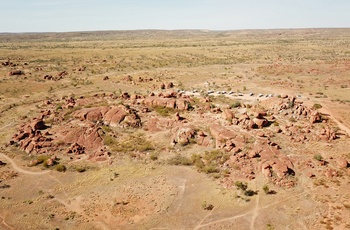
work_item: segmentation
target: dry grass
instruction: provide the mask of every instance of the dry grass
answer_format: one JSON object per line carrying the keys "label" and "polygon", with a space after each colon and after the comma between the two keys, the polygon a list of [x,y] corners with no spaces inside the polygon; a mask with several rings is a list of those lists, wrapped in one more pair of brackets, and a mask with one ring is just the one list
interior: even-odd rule
{"label": "dry grass", "polygon": [[[46,34],[0,35],[0,141],[2,145],[6,144],[22,121],[30,119],[46,108],[42,101],[52,99],[58,111],[62,105],[61,97],[71,95],[77,97],[104,93],[118,95],[125,91],[145,95],[159,90],[159,83],[172,81],[177,89],[207,91],[207,90],[279,95],[286,94],[299,95],[309,105],[320,105],[346,126],[350,127],[349,92],[350,42],[349,29],[307,29],[303,30],[237,31],[208,32],[202,31],[140,31]],[[299,229],[301,225],[311,229],[347,227],[346,218],[349,214],[349,198],[341,194],[347,194],[349,181],[348,173],[343,169],[341,183],[334,183],[322,175],[314,180],[298,174],[298,185],[291,189],[278,189],[277,193],[268,196],[259,194],[252,196],[249,202],[240,202],[232,190],[219,187],[212,177],[225,180],[225,168],[218,168],[231,157],[223,152],[214,151],[210,148],[200,152],[191,145],[185,148],[171,148],[161,137],[164,133],[148,137],[133,129],[120,129],[103,126],[104,142],[112,153],[113,162],[111,166],[96,162],[88,164],[82,159],[76,158],[77,163],[69,164],[69,156],[64,156],[50,173],[39,177],[21,174],[2,183],[0,206],[7,213],[0,213],[0,221],[16,229],[32,229],[45,228],[76,229],[99,228],[104,225],[122,229],[153,228],[195,228],[198,223],[206,224],[211,221],[224,220],[205,228],[233,229],[238,226],[249,229],[251,213],[259,209],[254,226],[263,229],[279,229],[288,226]],[[288,139],[271,137],[272,141],[278,142],[288,155],[303,154],[309,157],[319,153],[333,168],[335,156],[346,156],[348,143],[341,138],[328,147],[315,142],[291,147]],[[211,98],[213,105],[237,108],[243,101],[238,97],[235,101],[223,96]],[[252,191],[271,192],[264,179],[258,177],[247,185]],[[327,216],[329,205],[335,205],[341,199],[345,205],[338,205],[341,215],[329,216],[324,220],[313,211],[318,210]],[[24,153],[8,148],[8,156],[22,155],[25,160],[20,157],[14,158],[18,165],[26,165],[28,156]],[[107,102],[98,101],[85,107],[117,105],[120,101],[109,98]],[[131,156],[146,155],[148,164],[136,162],[119,153],[126,153]],[[44,74],[55,77],[64,70],[69,73],[60,80],[43,80]],[[172,110],[155,108],[154,113],[166,117],[173,114]],[[203,200],[214,206],[211,215],[200,207]],[[12,165],[0,166],[0,172],[7,175],[12,173]],[[8,72],[16,69],[24,71],[24,76],[7,76]],[[18,66],[13,67],[1,65],[7,59]],[[138,77],[155,79],[150,82],[137,82]],[[196,117],[184,112],[183,117],[190,121]],[[124,79],[129,75],[136,81],[132,84]],[[70,119],[75,108],[66,113],[66,120]],[[328,220],[333,218],[341,223],[338,227]],[[284,220],[280,214],[282,208],[288,214]],[[223,221],[231,217],[238,222]],[[200,124],[207,133],[207,124]],[[321,201],[315,197],[325,195]],[[56,125],[53,119],[46,122]],[[205,173],[197,173],[194,167]],[[243,219],[238,217],[247,212]],[[102,80],[107,75],[109,80]],[[49,193],[52,199],[46,198]]]}

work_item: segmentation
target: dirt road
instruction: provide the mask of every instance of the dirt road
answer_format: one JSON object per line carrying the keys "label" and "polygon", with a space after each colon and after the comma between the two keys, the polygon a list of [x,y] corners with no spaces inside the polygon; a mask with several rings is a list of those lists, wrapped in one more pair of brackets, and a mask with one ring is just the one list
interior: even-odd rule
{"label": "dirt road", "polygon": [[34,172],[23,169],[17,166],[15,162],[9,157],[6,155],[2,153],[0,153],[0,159],[5,160],[5,161],[10,163],[13,169],[21,173],[29,175],[41,175],[50,173],[50,171],[49,170],[40,172]]}

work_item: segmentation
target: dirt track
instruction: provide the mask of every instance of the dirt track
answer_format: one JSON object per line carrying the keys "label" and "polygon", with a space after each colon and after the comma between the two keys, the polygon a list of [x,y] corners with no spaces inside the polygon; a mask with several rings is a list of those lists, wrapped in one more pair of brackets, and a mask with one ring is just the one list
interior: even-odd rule
{"label": "dirt track", "polygon": [[50,173],[50,171],[49,170],[40,172],[34,172],[23,169],[17,166],[15,162],[9,157],[2,153],[0,153],[0,159],[4,159],[10,163],[13,169],[21,173],[29,175],[41,175]]}

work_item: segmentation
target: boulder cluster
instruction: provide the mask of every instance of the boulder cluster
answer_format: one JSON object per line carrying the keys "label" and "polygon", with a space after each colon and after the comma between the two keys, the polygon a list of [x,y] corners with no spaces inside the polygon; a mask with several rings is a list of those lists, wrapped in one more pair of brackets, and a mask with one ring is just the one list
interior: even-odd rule
{"label": "boulder cluster", "polygon": [[[298,169],[295,165],[295,159],[286,155],[283,149],[272,139],[277,136],[293,143],[304,143],[308,141],[322,141],[329,142],[337,138],[335,131],[331,129],[321,114],[315,110],[304,105],[293,97],[283,96],[279,98],[271,98],[252,106],[242,104],[237,108],[222,107],[212,106],[210,98],[205,98],[198,100],[177,92],[163,92],[156,94],[152,93],[145,96],[124,92],[119,95],[109,94],[94,95],[90,98],[75,98],[74,96],[64,97],[58,102],[51,100],[46,101],[43,105],[52,109],[42,112],[38,117],[21,126],[11,140],[10,144],[17,145],[23,150],[31,154],[44,154],[52,155],[57,152],[73,156],[87,154],[90,160],[111,162],[111,152],[104,139],[106,127],[115,127],[119,130],[132,129],[137,129],[148,134],[167,137],[173,149],[180,149],[187,145],[195,145],[199,148],[208,149],[215,149],[230,156],[224,161],[218,167],[226,170],[234,176],[250,180],[261,174],[274,183],[283,186],[293,186],[295,182],[293,178]],[[232,182],[232,177],[226,176],[221,183],[228,185]],[[324,175],[333,177],[337,175],[327,167]],[[348,161],[339,161],[338,166],[344,168],[348,167]],[[163,116],[157,112],[159,108],[168,112]],[[313,161],[305,164],[308,170],[313,165]],[[105,101],[113,101],[109,106],[105,105]],[[102,101],[104,106],[95,106]],[[118,138],[118,135],[112,135],[111,138]],[[51,120],[49,124],[44,123]]]}
{"label": "boulder cluster", "polygon": [[52,152],[57,150],[57,147],[54,146],[52,142],[53,140],[49,132],[42,132],[47,128],[43,121],[41,117],[33,119],[30,123],[22,125],[14,135],[10,143],[11,144],[19,143],[20,148],[28,153],[34,153],[40,154]]}
{"label": "boulder cluster", "polygon": [[131,109],[124,105],[120,105],[116,107],[105,107],[91,108],[83,109],[79,110],[74,113],[74,117],[79,119],[82,121],[89,121],[95,123],[100,121],[104,124],[112,127],[119,126],[127,127],[138,128],[142,126],[141,120],[136,110]]}

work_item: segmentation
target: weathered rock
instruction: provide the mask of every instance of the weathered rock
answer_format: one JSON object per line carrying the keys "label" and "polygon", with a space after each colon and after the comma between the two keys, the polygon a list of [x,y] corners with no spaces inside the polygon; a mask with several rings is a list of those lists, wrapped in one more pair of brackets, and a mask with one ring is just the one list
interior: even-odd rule
{"label": "weathered rock", "polygon": [[103,139],[100,135],[99,131],[101,127],[75,127],[77,128],[69,129],[67,134],[64,136],[63,140],[65,143],[69,143],[73,144],[76,143],[80,146],[84,147],[86,151],[93,151],[103,146]]}
{"label": "weathered rock", "polygon": [[257,109],[253,110],[254,114],[253,113],[254,118],[263,119],[265,115],[266,117],[267,113],[265,110],[260,109]]}
{"label": "weathered rock", "polygon": [[47,166],[51,166],[55,164],[55,161],[52,159],[50,158],[46,160],[46,164]]}
{"label": "weathered rock", "polygon": [[343,169],[348,167],[348,161],[344,158],[341,158],[337,159],[337,164],[340,169]]}
{"label": "weathered rock", "polygon": [[130,98],[130,94],[129,96],[128,92],[123,92],[120,96],[120,98],[125,99],[125,100]]}
{"label": "weathered rock", "polygon": [[257,128],[261,129],[268,124],[268,121],[267,120],[263,118],[264,119],[254,118],[253,120],[254,124],[258,127]]}
{"label": "weathered rock", "polygon": [[113,127],[118,126],[125,118],[128,114],[125,110],[117,107],[112,107],[112,108],[108,110],[108,112],[104,115],[103,120],[106,125],[109,125]]}
{"label": "weathered rock", "polygon": [[215,139],[224,139],[226,140],[235,138],[237,135],[232,131],[228,130],[225,128],[217,124],[214,124],[210,126],[210,131],[212,135]]}
{"label": "weathered rock", "polygon": [[169,82],[166,87],[168,89],[175,87],[173,86],[175,85],[171,82]]}
{"label": "weathered rock", "polygon": [[68,72],[66,71],[62,71],[57,74],[59,77],[64,77],[62,76],[68,75]]}
{"label": "weathered rock", "polygon": [[206,147],[211,145],[212,143],[211,137],[207,135],[202,131],[198,131],[197,133],[197,137],[196,141],[198,145],[205,146],[206,146]]}
{"label": "weathered rock", "polygon": [[141,120],[137,113],[135,112],[130,112],[124,119],[123,123],[122,123],[124,128],[125,127],[140,128],[142,125]]}
{"label": "weathered rock", "polygon": [[180,116],[179,112],[176,112],[175,115],[175,121],[180,121],[184,120],[184,118]]}
{"label": "weathered rock", "polygon": [[74,144],[73,142],[67,151],[68,154],[71,153],[75,155],[77,155],[84,154],[85,152],[85,148],[77,143],[75,142]]}
{"label": "weathered rock", "polygon": [[109,166],[112,162],[112,159],[110,157],[111,153],[108,151],[107,151],[106,147],[102,147],[96,151],[92,154],[91,153],[88,157],[89,160],[97,161],[98,162],[104,161],[108,161]]}
{"label": "weathered rock", "polygon": [[52,75],[44,75],[43,78],[45,80],[53,80],[53,79]]}
{"label": "weathered rock", "polygon": [[174,139],[175,143],[177,143],[183,146],[187,145],[188,144],[194,139],[195,135],[195,130],[189,127],[183,127],[185,128],[180,128],[176,133]]}
{"label": "weathered rock", "polygon": [[321,122],[321,117],[318,111],[313,111],[310,116],[309,119],[311,124],[313,124],[317,122]]}
{"label": "weathered rock", "polygon": [[225,142],[225,146],[223,148],[226,152],[230,152],[231,151],[236,147],[234,142],[232,141],[234,140],[229,139],[231,140],[228,140]]}
{"label": "weathered rock", "polygon": [[232,121],[234,117],[235,117],[233,112],[229,109],[224,109],[223,112],[223,117],[225,120]]}
{"label": "weathered rock", "polygon": [[19,70],[15,70],[8,73],[9,76],[18,75],[22,75],[25,73],[23,71]]}
{"label": "weathered rock", "polygon": [[31,121],[30,127],[31,127],[33,131],[40,130],[42,130],[46,128],[46,126],[43,120],[39,119],[35,119],[35,121],[34,119],[32,123]]}
{"label": "weathered rock", "polygon": [[315,174],[309,171],[306,173],[306,177],[311,178],[315,177]]}
{"label": "weathered rock", "polygon": [[331,178],[336,177],[338,176],[338,172],[335,170],[330,168],[326,170],[324,174],[327,178]]}
{"label": "weathered rock", "polygon": [[189,108],[189,102],[187,100],[183,99],[179,99],[176,101],[177,109],[182,110],[188,110]]}
{"label": "weathered rock", "polygon": [[82,121],[86,120],[89,121],[94,122],[94,123],[103,119],[104,115],[108,112],[109,108],[107,107],[101,107],[99,108],[91,108],[83,109],[75,111],[73,115],[75,118],[79,118]]}

